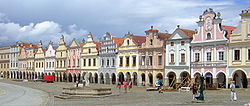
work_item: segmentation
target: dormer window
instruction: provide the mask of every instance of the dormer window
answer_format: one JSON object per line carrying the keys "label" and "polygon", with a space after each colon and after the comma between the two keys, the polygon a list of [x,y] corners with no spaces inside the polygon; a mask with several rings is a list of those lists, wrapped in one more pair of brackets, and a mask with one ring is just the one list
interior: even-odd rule
{"label": "dormer window", "polygon": [[90,48],[88,49],[89,53],[91,53],[91,49]]}
{"label": "dormer window", "polygon": [[154,40],[150,39],[150,45],[153,45],[153,41]]}
{"label": "dormer window", "polygon": [[207,38],[208,40],[211,39],[211,33],[207,33]]}
{"label": "dormer window", "polygon": [[127,45],[129,45],[129,40],[127,40]]}

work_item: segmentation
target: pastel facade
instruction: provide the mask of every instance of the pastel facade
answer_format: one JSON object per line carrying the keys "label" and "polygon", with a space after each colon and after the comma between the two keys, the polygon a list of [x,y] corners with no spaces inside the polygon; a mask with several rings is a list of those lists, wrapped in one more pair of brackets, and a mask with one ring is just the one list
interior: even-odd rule
{"label": "pastel facade", "polygon": [[71,42],[71,43],[68,48],[67,53],[67,60],[66,58],[67,68],[66,72],[71,78],[70,77],[69,82],[75,82],[80,80],[81,79],[80,74],[81,76],[80,61],[80,54],[82,49],[80,48],[86,43],[81,43],[77,42],[74,38]]}
{"label": "pastel facade", "polygon": [[45,62],[45,57],[44,59],[45,56],[44,51],[42,47],[42,43],[41,40],[38,46],[38,48],[35,52],[35,65],[34,63],[35,67],[35,72],[37,72],[41,74],[45,73],[44,72]]}
{"label": "pastel facade", "polygon": [[120,47],[123,41],[123,39],[122,38],[112,37],[112,35],[111,34],[107,32],[104,36],[103,38],[105,38],[101,41],[102,45],[100,46],[99,55],[99,64],[100,62],[98,73],[99,73],[99,77],[100,81],[98,81],[102,84],[116,84],[116,68],[118,61],[117,59],[118,47]]}
{"label": "pastel facade", "polygon": [[64,40],[64,36],[63,35],[60,37],[59,44],[59,45],[57,49],[56,50],[56,56],[55,54],[56,61],[56,65],[55,63],[56,69],[55,68],[56,75],[58,75],[59,79],[59,80],[64,81],[68,80],[67,79],[66,70],[66,63],[67,53],[67,49],[66,44]]}
{"label": "pastel facade", "polygon": [[53,46],[53,42],[50,42],[48,46],[46,51],[45,52],[45,61],[44,65],[45,63],[44,72],[45,73],[52,75],[54,72],[55,74],[55,68],[56,64],[55,66],[56,62],[55,55],[56,51]]}
{"label": "pastel facade", "polygon": [[230,39],[229,48],[228,60],[229,76],[229,80],[235,80],[236,84],[236,87],[243,88],[245,88],[250,87],[250,8],[246,9],[248,10],[242,10],[242,13],[240,14],[241,18],[241,20],[239,24],[236,29],[232,32]]}
{"label": "pastel facade", "polygon": [[8,46],[4,46],[6,47],[0,47],[0,73],[2,77],[8,77],[12,78],[13,77],[9,75],[11,75],[9,72],[9,68],[10,54],[10,47]]}
{"label": "pastel facade", "polygon": [[178,85],[181,86],[188,86],[184,84],[188,84],[191,79],[190,72],[190,58],[191,60],[190,54],[191,56],[190,48],[190,44],[193,37],[193,35],[195,32],[195,31],[184,29],[179,28],[179,25],[178,27],[171,35],[166,41],[166,55],[165,59],[166,59],[165,78],[165,85],[168,86],[172,87],[177,83],[181,83],[184,85]]}
{"label": "pastel facade", "polygon": [[20,42],[16,42],[16,45],[14,45],[10,46],[10,68],[9,66],[10,70],[11,71],[18,71],[18,59],[21,47],[22,43],[23,42],[18,41]]}
{"label": "pastel facade", "polygon": [[145,43],[146,37],[144,36],[137,36],[129,33],[125,35],[123,39],[124,39],[123,43],[122,44],[119,48],[119,51],[117,56],[118,58],[117,71],[116,69],[117,76],[117,80],[118,82],[122,82],[126,80],[131,79],[132,83],[136,85],[139,84],[138,81],[138,80],[142,78],[138,78],[139,72],[139,49],[141,46],[144,41]]}
{"label": "pastel facade", "polygon": [[145,42],[144,41],[141,45],[141,48],[139,48],[139,69],[138,73],[139,81],[138,85],[147,86],[155,86],[155,83],[158,77],[160,80],[164,80],[164,76],[165,60],[164,61],[165,53],[165,39],[167,39],[170,35],[171,34],[164,33],[160,33],[157,29],[153,29],[153,26],[150,27],[152,28],[146,31],[145,30],[146,35]]}
{"label": "pastel facade", "polygon": [[89,32],[86,44],[82,46],[82,51],[80,57],[81,55],[81,74],[84,78],[87,74],[88,77],[85,77],[90,79],[88,80],[92,83],[98,83],[98,75],[99,61],[98,63],[99,59],[98,54],[99,46],[102,45],[98,42],[94,42],[93,39],[93,35],[90,33]]}
{"label": "pastel facade", "polygon": [[204,76],[206,80],[206,88],[217,87],[222,87],[222,88],[226,87],[228,74],[227,69],[227,63],[228,39],[226,36],[226,31],[223,30],[221,26],[222,22],[222,19],[220,18],[220,14],[218,11],[217,15],[211,8],[208,10],[204,11],[204,13],[200,16],[200,20],[197,22],[198,26],[198,30],[196,34],[194,34],[193,39],[191,43],[191,74],[191,78],[197,82],[198,82],[198,80],[199,76],[204,75]]}

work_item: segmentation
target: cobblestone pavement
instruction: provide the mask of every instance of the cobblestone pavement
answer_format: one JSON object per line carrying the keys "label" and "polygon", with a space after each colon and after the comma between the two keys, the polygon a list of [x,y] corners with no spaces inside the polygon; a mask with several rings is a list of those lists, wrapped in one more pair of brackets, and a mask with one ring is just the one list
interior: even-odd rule
{"label": "cobblestone pavement", "polygon": [[[149,105],[156,105],[160,106],[173,105],[204,105],[202,106],[208,105],[212,106],[219,105],[230,105],[235,106],[237,105],[242,106],[250,102],[250,89],[237,89],[238,100],[236,101],[230,101],[230,90],[228,89],[214,90],[205,90],[205,103],[193,103],[191,102],[192,98],[192,93],[191,91],[187,92],[168,92],[160,93],[153,91],[146,91],[146,87],[134,87],[131,92],[125,93],[121,92],[119,96],[115,96],[102,98],[95,98],[73,99],[62,99],[54,98],[55,95],[57,95],[61,94],[62,88],[67,87],[73,87],[74,83],[57,82],[53,83],[37,82],[20,82],[8,80],[4,79],[5,80],[0,80],[0,82],[2,82],[14,84],[23,86],[38,89],[46,92],[51,96],[49,97],[50,101],[49,104],[57,106],[66,105],[120,105],[138,105],[142,106]],[[98,87],[102,86],[105,87],[111,87],[113,92],[117,94],[119,92],[114,85],[108,85],[92,84],[89,86]]]}
{"label": "cobblestone pavement", "polygon": [[47,93],[40,90],[30,88],[16,85],[12,84],[4,83],[0,82],[0,87],[2,92],[3,90],[3,95],[0,95],[0,105],[3,106],[29,106],[27,105],[36,106],[47,105],[48,97]]}

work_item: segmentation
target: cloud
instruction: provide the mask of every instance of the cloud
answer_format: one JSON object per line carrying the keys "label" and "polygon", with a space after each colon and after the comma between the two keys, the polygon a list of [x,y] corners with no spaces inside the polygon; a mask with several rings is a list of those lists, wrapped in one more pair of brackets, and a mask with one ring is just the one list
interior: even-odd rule
{"label": "cloud", "polygon": [[[1,25],[0,32],[1,42],[7,42],[1,39],[10,39],[8,36],[19,35],[10,40],[13,41],[20,40],[28,40],[28,42],[37,42],[41,39],[50,40],[56,40],[56,42],[61,34],[65,34],[65,39],[69,41],[74,37],[80,40],[84,37],[86,38],[86,28],[93,33],[95,39],[96,38],[101,37],[105,32],[109,32],[115,36],[121,37],[129,31],[138,35],[145,35],[144,31],[148,29],[153,25],[162,32],[166,31],[171,32],[179,25],[184,28],[193,30],[197,28],[197,22],[203,11],[209,8],[213,8],[215,12],[221,12],[221,18],[223,18],[223,24],[237,26],[240,20],[238,15],[242,9],[246,9],[249,5],[249,3],[241,3],[240,0],[154,0],[156,1],[148,0],[141,1],[135,0],[72,0],[68,1],[54,0],[45,0],[39,1],[27,0],[20,2],[14,2],[1,0],[0,3],[0,8],[1,12],[7,15],[0,14],[0,21]],[[13,27],[12,29],[4,27]],[[16,7],[11,9],[10,7]]]}
{"label": "cloud", "polygon": [[68,27],[69,31],[68,32],[62,31],[61,25],[55,22],[51,21],[43,21],[45,22],[35,23],[31,23],[28,25],[21,26],[20,24],[11,22],[7,23],[0,23],[0,44],[3,45],[12,44],[16,44],[13,42],[19,41],[35,43],[35,44],[39,42],[39,40],[42,40],[44,43],[45,44],[49,42],[49,41],[53,41],[54,43],[58,43],[55,41],[58,41],[61,35],[64,35],[67,42],[75,38],[79,40],[82,39],[83,35],[82,37],[81,35],[87,34],[87,30],[81,29],[80,29],[75,25],[71,25]]}

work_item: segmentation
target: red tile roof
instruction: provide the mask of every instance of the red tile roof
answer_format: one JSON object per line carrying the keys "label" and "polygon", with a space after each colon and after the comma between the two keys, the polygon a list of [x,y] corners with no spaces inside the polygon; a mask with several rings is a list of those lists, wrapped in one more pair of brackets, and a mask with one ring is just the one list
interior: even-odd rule
{"label": "red tile roof", "polygon": [[193,38],[193,33],[194,35],[195,31],[186,29],[181,29],[179,28],[182,32],[186,34],[189,38]]}
{"label": "red tile roof", "polygon": [[81,47],[85,45],[87,43],[79,43]]}
{"label": "red tile roof", "polygon": [[113,37],[111,38],[114,39],[115,43],[115,45],[116,43],[119,48],[122,44],[124,40],[123,38]]}
{"label": "red tile roof", "polygon": [[23,43],[23,47],[26,48],[30,48],[32,46],[34,48],[38,48],[38,46],[31,43]]}
{"label": "red tile roof", "polygon": [[99,51],[99,46],[100,48],[101,44],[100,42],[93,42],[97,45],[96,46],[97,51]]}
{"label": "red tile roof", "polygon": [[164,33],[159,33],[157,34],[159,38],[159,39],[164,40],[168,39],[171,35],[172,34]]}
{"label": "red tile roof", "polygon": [[148,29],[150,30],[146,30],[145,32],[154,31],[160,31],[156,29]]}
{"label": "red tile roof", "polygon": [[144,36],[140,36],[130,35],[133,36],[132,38],[135,43],[139,46],[142,46],[140,45],[146,41],[146,37]]}
{"label": "red tile roof", "polygon": [[226,31],[227,32],[226,36],[229,40],[231,35],[231,34],[234,29],[236,29],[236,27],[230,26],[222,25],[222,29]]}

